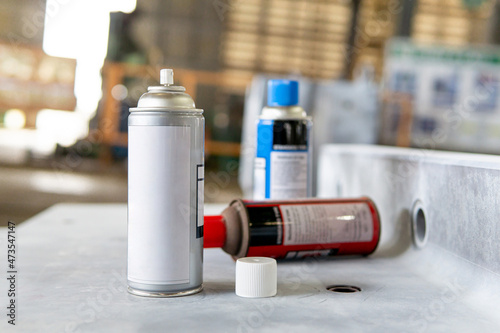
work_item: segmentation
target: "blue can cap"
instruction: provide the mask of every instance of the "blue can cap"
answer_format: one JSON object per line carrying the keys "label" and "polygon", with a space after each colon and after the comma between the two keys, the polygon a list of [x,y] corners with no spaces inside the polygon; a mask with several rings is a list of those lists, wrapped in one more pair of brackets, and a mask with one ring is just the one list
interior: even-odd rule
{"label": "blue can cap", "polygon": [[268,80],[268,106],[290,106],[298,104],[298,82],[296,81],[278,79]]}

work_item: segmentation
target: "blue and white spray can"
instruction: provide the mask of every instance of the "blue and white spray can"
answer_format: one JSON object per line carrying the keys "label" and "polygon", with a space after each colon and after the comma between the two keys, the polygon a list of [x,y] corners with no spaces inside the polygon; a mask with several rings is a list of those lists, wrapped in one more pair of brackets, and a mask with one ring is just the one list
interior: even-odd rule
{"label": "blue and white spray can", "polygon": [[262,112],[257,125],[257,145],[254,169],[254,200],[271,199],[285,199],[310,197],[312,192],[311,155],[312,145],[311,141],[312,121],[303,108],[298,105],[298,82],[289,80],[269,80],[268,85],[268,101]]}

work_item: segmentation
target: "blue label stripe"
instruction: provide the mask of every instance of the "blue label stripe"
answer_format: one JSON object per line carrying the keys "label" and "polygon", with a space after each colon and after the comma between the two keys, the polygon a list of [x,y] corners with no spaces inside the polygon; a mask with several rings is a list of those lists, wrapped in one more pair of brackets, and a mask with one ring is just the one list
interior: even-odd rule
{"label": "blue label stripe", "polygon": [[270,198],[270,155],[272,151],[273,143],[273,128],[274,120],[260,120],[257,127],[257,147],[256,158],[265,158],[266,162],[265,171],[265,198]]}

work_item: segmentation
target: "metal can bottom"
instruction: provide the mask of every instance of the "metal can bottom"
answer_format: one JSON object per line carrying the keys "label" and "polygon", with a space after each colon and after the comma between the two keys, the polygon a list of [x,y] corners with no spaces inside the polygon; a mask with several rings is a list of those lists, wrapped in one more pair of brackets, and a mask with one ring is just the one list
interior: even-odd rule
{"label": "metal can bottom", "polygon": [[190,295],[195,294],[202,291],[203,289],[203,285],[200,285],[200,286],[193,289],[178,291],[174,291],[170,292],[166,291],[149,291],[138,289],[128,286],[128,292],[134,295],[144,297],[164,298],[169,297],[177,297]]}

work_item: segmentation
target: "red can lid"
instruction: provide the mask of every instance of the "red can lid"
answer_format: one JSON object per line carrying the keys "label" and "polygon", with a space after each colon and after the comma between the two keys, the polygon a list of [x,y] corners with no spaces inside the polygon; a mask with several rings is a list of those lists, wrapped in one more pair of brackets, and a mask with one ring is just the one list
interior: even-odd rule
{"label": "red can lid", "polygon": [[213,216],[204,216],[204,248],[220,248],[224,246],[226,239],[226,228],[223,216],[219,215],[215,215]]}

